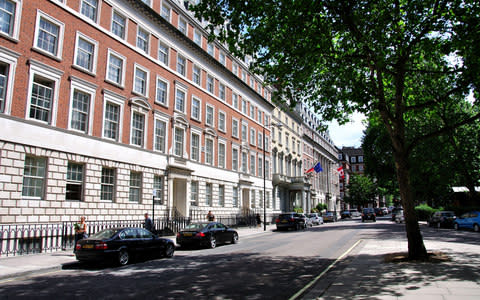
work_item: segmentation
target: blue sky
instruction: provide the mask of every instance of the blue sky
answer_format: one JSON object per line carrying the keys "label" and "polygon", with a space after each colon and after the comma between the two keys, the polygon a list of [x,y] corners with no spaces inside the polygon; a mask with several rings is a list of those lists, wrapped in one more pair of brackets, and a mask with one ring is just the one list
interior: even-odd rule
{"label": "blue sky", "polygon": [[365,118],[365,116],[358,113],[354,113],[351,117],[351,122],[341,126],[340,127],[336,121],[329,122],[329,130],[330,136],[337,147],[341,148],[344,146],[348,146],[361,147],[361,140],[365,126],[362,122]]}

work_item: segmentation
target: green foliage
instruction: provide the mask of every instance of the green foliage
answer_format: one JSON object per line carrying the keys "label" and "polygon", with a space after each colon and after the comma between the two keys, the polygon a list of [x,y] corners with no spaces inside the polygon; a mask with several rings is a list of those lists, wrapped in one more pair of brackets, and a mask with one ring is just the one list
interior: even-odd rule
{"label": "green foliage", "polygon": [[296,206],[295,208],[294,206],[294,212],[301,213],[303,213],[303,208],[301,207]]}
{"label": "green foliage", "polygon": [[368,203],[372,203],[376,198],[378,194],[376,185],[369,177],[362,175],[354,175],[350,177],[350,183],[346,186],[347,190],[347,193],[344,198],[345,202],[356,206],[360,205],[365,207]]}
{"label": "green foliage", "polygon": [[[466,97],[470,92],[478,102],[480,79],[477,72],[480,68],[480,28],[479,24],[480,6],[476,0],[463,0],[441,1],[433,0],[411,1],[379,0],[375,1],[355,0],[347,1],[325,0],[318,1],[296,0],[257,0],[241,1],[219,0],[203,0],[193,8],[197,16],[209,22],[210,40],[216,35],[238,57],[252,56],[250,70],[264,77],[266,85],[275,86],[274,101],[294,107],[298,101],[306,102],[323,120],[336,119],[341,124],[347,121],[349,115],[355,111],[377,117],[379,123],[385,130],[390,141],[400,195],[405,206],[406,226],[410,258],[425,258],[427,253],[417,227],[413,225],[415,196],[410,177],[418,159],[427,159],[415,154],[415,149],[424,142],[479,119],[480,111],[465,113]],[[449,112],[460,102],[459,110],[455,117]]]}
{"label": "green foliage", "polygon": [[316,210],[319,212],[323,211],[321,210],[326,210],[328,206],[327,205],[327,204],[322,203],[318,203],[316,206]]}
{"label": "green foliage", "polygon": [[433,208],[426,204],[422,204],[415,207],[415,211],[416,211],[418,219],[420,220],[427,221],[434,212],[438,211],[443,210],[443,208],[439,208],[437,209]]}

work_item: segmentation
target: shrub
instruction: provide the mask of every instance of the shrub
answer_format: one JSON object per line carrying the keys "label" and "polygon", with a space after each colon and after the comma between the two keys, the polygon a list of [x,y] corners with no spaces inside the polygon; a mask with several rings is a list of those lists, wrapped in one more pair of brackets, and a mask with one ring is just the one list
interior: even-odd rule
{"label": "shrub", "polygon": [[434,212],[442,210],[442,208],[436,209],[431,207],[426,204],[422,204],[417,206],[416,205],[415,209],[418,219],[419,220],[423,221],[427,221]]}
{"label": "shrub", "polygon": [[294,212],[299,213],[303,213],[303,208],[301,207],[294,207]]}
{"label": "shrub", "polygon": [[327,209],[327,205],[323,203],[318,203],[316,207],[316,208],[320,213],[322,210],[326,210]]}

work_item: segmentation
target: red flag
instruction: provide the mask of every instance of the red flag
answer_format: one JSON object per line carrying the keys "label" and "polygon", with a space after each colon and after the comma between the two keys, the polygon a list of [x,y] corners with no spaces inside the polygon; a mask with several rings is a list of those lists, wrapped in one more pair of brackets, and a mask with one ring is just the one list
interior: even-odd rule
{"label": "red flag", "polygon": [[345,178],[345,174],[344,173],[343,168],[341,165],[338,169],[337,167],[337,172],[338,170],[339,174],[342,178],[343,179]]}

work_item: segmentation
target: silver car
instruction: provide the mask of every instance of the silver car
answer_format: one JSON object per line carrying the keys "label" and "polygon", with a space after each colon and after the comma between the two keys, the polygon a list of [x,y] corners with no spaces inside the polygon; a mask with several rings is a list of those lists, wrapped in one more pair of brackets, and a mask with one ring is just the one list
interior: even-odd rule
{"label": "silver car", "polygon": [[309,213],[311,214],[307,214],[308,219],[310,220],[313,225],[317,225],[324,224],[323,218],[317,213]]}

